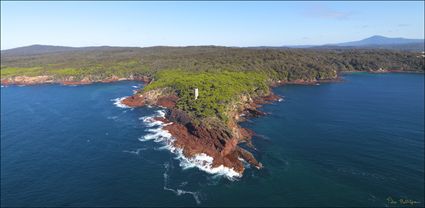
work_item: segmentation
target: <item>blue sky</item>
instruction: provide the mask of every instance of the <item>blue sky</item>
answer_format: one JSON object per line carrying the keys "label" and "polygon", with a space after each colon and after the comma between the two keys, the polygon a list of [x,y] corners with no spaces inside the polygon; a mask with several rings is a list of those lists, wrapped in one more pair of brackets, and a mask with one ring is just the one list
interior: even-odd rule
{"label": "blue sky", "polygon": [[391,37],[424,38],[424,1],[408,2],[250,2],[7,2],[1,1],[1,49],[5,49],[35,44],[41,44],[71,46],[96,46],[100,45],[123,46],[137,46],[141,47],[159,45],[181,46],[192,45],[255,46],[273,46],[335,43],[362,39],[374,35],[382,35]]}

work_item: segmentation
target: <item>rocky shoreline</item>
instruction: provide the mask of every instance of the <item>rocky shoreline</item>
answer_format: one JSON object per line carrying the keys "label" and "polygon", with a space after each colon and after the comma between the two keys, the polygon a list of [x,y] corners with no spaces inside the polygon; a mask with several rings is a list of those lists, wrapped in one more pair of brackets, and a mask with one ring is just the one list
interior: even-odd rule
{"label": "rocky shoreline", "polygon": [[[255,133],[248,129],[241,127],[238,123],[244,121],[249,117],[265,116],[267,114],[258,110],[262,105],[282,99],[271,92],[267,95],[252,97],[248,95],[241,95],[237,103],[230,104],[229,119],[226,123],[216,118],[205,118],[200,122],[195,123],[193,119],[185,112],[175,107],[179,98],[172,89],[161,89],[151,90],[147,92],[138,93],[121,100],[121,104],[130,107],[141,107],[146,105],[162,107],[168,110],[164,118],[160,117],[154,119],[168,124],[163,127],[164,130],[169,132],[174,139],[172,145],[181,150],[183,155],[187,158],[195,158],[200,155],[205,155],[212,158],[212,168],[216,168],[220,167],[229,168],[241,177],[245,169],[246,162],[253,167],[260,169],[264,166],[257,160],[250,151],[238,145],[244,143],[251,151],[255,149],[251,141],[252,137]],[[141,81],[147,83],[151,82],[150,77],[144,76],[137,76],[121,77],[113,76],[101,79],[94,77],[85,77],[81,79],[70,77],[60,79],[49,76],[37,76],[33,77],[23,76],[1,79],[2,85],[27,85],[50,84],[75,85],[83,85],[95,83],[106,83],[127,80],[132,80]],[[270,84],[273,87],[288,84],[317,84],[318,80],[296,80],[291,82],[279,81]]]}
{"label": "rocky shoreline", "polygon": [[167,112],[164,118],[160,117],[154,119],[168,124],[162,128],[168,132],[174,137],[173,146],[182,150],[183,155],[187,158],[194,158],[200,155],[206,155],[213,158],[211,169],[223,166],[237,172],[241,177],[245,169],[244,162],[246,162],[252,166],[259,169],[263,167],[261,163],[257,161],[251,152],[238,145],[245,142],[249,148],[255,149],[251,143],[251,139],[255,132],[239,126],[239,122],[243,121],[248,117],[266,115],[257,109],[263,104],[270,103],[282,99],[272,93],[265,96],[260,96],[253,98],[246,96],[241,96],[242,102],[233,105],[234,108],[229,112],[230,117],[226,124],[216,118],[204,118],[201,122],[197,123],[185,112],[175,107],[178,97],[167,89],[158,89],[133,95],[122,100],[121,103],[130,107],[139,107],[147,105],[166,108]]}
{"label": "rocky shoreline", "polygon": [[[263,116],[267,114],[258,110],[262,105],[282,100],[279,96],[274,95],[271,91],[264,95],[252,97],[248,95],[241,95],[237,102],[230,104],[228,114],[229,120],[224,122],[216,118],[203,118],[201,122],[197,121],[189,116],[188,113],[178,109],[176,105],[179,98],[172,89],[162,88],[132,95],[121,100],[120,103],[128,107],[157,106],[167,109],[166,117],[158,117],[154,119],[166,124],[163,129],[171,134],[174,139],[172,145],[181,150],[183,155],[187,158],[195,158],[200,155],[205,155],[212,158],[211,168],[217,168],[222,167],[230,169],[241,177],[245,169],[246,162],[253,167],[260,169],[264,166],[252,155],[254,154],[238,145],[244,143],[251,151],[256,149],[251,142],[254,132],[248,129],[241,127],[238,123],[244,121],[250,117]],[[3,79],[1,81],[2,85],[26,85],[49,84],[55,83],[65,85],[82,85],[96,83],[106,83],[127,80],[132,80],[141,81],[147,83],[151,83],[151,78],[146,76],[130,76],[125,78],[114,76],[102,79],[91,77],[85,77],[79,80],[73,77],[61,79],[56,79],[51,76],[38,76],[34,77],[20,76]],[[323,82],[327,82],[340,81],[336,78],[331,80],[295,80],[290,82],[286,81],[274,81],[269,86],[274,87],[289,84],[313,85]]]}
{"label": "rocky shoreline", "polygon": [[72,76],[64,78],[57,78],[53,76],[47,75],[43,75],[39,76],[19,76],[4,78],[1,79],[1,85],[5,86],[12,85],[28,85],[51,84],[74,85],[83,85],[97,83],[107,83],[127,80],[132,81],[139,81],[148,83],[152,80],[147,76],[134,76],[124,77],[112,76],[105,78],[101,78],[89,76],[83,77],[82,79]]}

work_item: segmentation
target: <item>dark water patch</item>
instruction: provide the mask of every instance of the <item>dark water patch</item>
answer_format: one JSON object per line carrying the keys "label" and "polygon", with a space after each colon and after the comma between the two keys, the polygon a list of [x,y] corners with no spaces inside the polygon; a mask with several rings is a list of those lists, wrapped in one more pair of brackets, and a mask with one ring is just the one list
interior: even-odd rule
{"label": "dark water patch", "polygon": [[315,86],[291,85],[275,88],[275,93],[285,97],[285,101],[263,106],[262,110],[271,114],[263,117],[253,118],[242,124],[256,132],[253,142],[256,148],[253,153],[265,166],[263,170],[247,169],[243,177],[234,181],[212,175],[195,168],[183,169],[175,155],[162,148],[160,143],[140,141],[152,127],[146,126],[140,118],[154,115],[158,109],[152,108],[129,109],[116,107],[113,100],[131,94],[137,82],[125,82],[71,87],[56,85],[47,85],[22,87],[12,86],[1,89],[1,206],[264,206],[386,206],[388,197],[418,201],[423,206],[424,196],[424,74],[345,74],[345,82],[325,83]]}

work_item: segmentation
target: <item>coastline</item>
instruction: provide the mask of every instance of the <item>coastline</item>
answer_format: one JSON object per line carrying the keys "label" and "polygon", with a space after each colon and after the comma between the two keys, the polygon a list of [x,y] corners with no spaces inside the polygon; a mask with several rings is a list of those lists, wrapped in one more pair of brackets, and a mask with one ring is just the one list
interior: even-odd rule
{"label": "coastline", "polygon": [[20,76],[4,78],[1,79],[1,86],[18,85],[22,85],[26,86],[33,85],[52,84],[69,85],[85,85],[97,83],[109,83],[121,81],[140,81],[147,84],[152,80],[147,76],[137,76],[121,77],[113,76],[101,79],[96,78],[88,76],[81,79],[77,79],[74,77],[60,78],[56,78],[52,76],[44,75],[39,76]]}
{"label": "coastline", "polygon": [[[111,99],[133,94],[132,90],[136,84],[143,87],[141,82],[121,82],[80,86],[47,85],[22,87],[14,86],[2,89],[4,110],[18,112],[29,112],[28,105],[34,105],[35,115],[44,116],[56,116],[54,120],[46,120],[39,126],[52,126],[51,122],[61,118],[67,121],[72,114],[72,125],[79,125],[75,129],[87,130],[73,133],[71,128],[65,127],[68,131],[67,144],[78,145],[78,150],[62,144],[57,138],[61,138],[61,122],[54,122],[60,129],[54,127],[48,132],[57,147],[62,147],[62,151],[58,152],[50,148],[51,144],[44,139],[36,140],[27,137],[29,141],[36,141],[44,147],[46,154],[56,153],[58,160],[64,155],[63,150],[73,153],[89,150],[92,155],[103,154],[96,157],[98,162],[94,163],[104,173],[108,173],[108,180],[117,175],[113,166],[107,165],[105,159],[113,159],[114,163],[120,165],[119,173],[124,175],[129,183],[121,183],[123,190],[130,184],[136,191],[145,183],[152,185],[143,190],[157,190],[157,193],[170,197],[176,194],[162,187],[197,192],[202,205],[208,206],[208,200],[205,196],[214,196],[216,188],[226,191],[222,196],[234,193],[227,187],[245,185],[240,189],[247,194],[252,193],[279,194],[283,196],[291,189],[297,189],[301,183],[313,196],[315,186],[301,181],[318,176],[316,170],[320,170],[321,176],[327,176],[329,166],[310,167],[311,160],[323,161],[330,158],[337,158],[339,162],[333,164],[332,168],[340,168],[343,162],[344,168],[333,178],[350,177],[358,184],[365,180],[373,179],[377,184],[381,184],[384,179],[375,176],[384,176],[388,167],[393,167],[393,171],[404,171],[398,166],[391,166],[391,161],[397,161],[398,156],[407,162],[411,157],[422,159],[417,151],[411,156],[405,154],[406,147],[414,147],[409,143],[401,142],[396,154],[389,163],[380,164],[378,172],[368,172],[369,169],[358,169],[358,159],[345,164],[348,150],[355,154],[360,144],[369,142],[368,131],[361,135],[350,134],[350,140],[341,137],[340,131],[331,131],[325,128],[320,128],[320,134],[315,131],[304,132],[308,126],[315,126],[311,122],[318,118],[330,125],[334,124],[334,117],[343,118],[345,122],[337,122],[339,129],[347,128],[353,131],[358,130],[355,125],[347,125],[357,118],[356,122],[361,122],[362,118],[358,116],[357,111],[352,111],[346,116],[346,106],[341,105],[346,100],[344,92],[351,92],[356,103],[375,101],[376,105],[365,108],[361,105],[356,105],[358,110],[364,109],[377,115],[392,109],[389,105],[379,105],[379,97],[361,96],[362,100],[356,99],[359,92],[370,92],[360,89],[369,89],[375,96],[387,91],[385,86],[379,83],[392,83],[391,89],[403,88],[417,93],[408,96],[402,91],[392,90],[389,95],[400,95],[387,97],[389,102],[394,98],[414,97],[420,100],[424,75],[406,74],[379,75],[365,74],[361,76],[345,75],[343,83],[332,83],[315,86],[289,85],[273,88],[275,94],[285,96],[285,102],[264,105],[259,110],[272,114],[251,119],[239,125],[254,130],[257,135],[251,139],[258,151],[253,154],[265,167],[260,170],[246,167],[242,177],[235,176],[229,180],[230,172],[221,171],[209,172],[200,169],[179,156],[180,152],[172,153],[166,146],[166,142],[152,140],[141,141],[145,135],[157,134],[156,130],[159,126],[149,127],[147,123],[143,122],[141,117],[154,116],[165,109],[144,107],[138,109],[118,108]],[[405,115],[408,122],[412,117],[417,118],[423,115],[423,109],[411,102],[394,102],[418,108],[408,108],[409,114],[404,114],[406,109],[398,108],[397,112]],[[380,135],[381,131],[375,131],[382,137],[374,138],[376,142],[374,148],[364,147],[372,158],[381,148],[380,141],[386,141],[387,136],[397,142],[397,134],[393,135],[389,133]],[[336,115],[333,108],[325,108],[316,114],[304,109],[315,109],[317,105],[311,100],[324,99],[338,109]],[[51,163],[43,156],[36,160],[46,165],[38,167],[39,163],[31,165],[35,170],[48,169]],[[386,126],[391,127],[393,122],[383,123],[389,117],[397,120],[398,116],[385,114],[385,117],[380,117],[380,130],[384,130]],[[187,206],[196,205],[191,194],[180,194],[175,200],[187,200]],[[19,146],[13,141],[8,141],[15,149],[8,149],[7,154],[13,156],[17,150],[28,145],[23,143]],[[307,155],[303,163],[308,169],[296,166],[295,162],[299,162],[297,155],[303,151]],[[15,126],[23,131],[38,133],[41,129],[23,125]],[[398,183],[387,188],[391,190],[405,187],[402,174]],[[337,98],[324,96],[330,89],[337,89]],[[335,147],[335,141],[343,142],[350,141],[350,146],[340,145],[344,151]],[[101,121],[89,126],[80,122],[83,117],[92,121]],[[77,153],[74,160],[76,164],[87,164]],[[67,161],[60,166],[54,166],[58,171],[67,170]],[[74,109],[91,114],[90,118],[81,114],[72,113]],[[250,181],[258,182],[258,190],[250,189]],[[394,150],[393,143],[384,143],[386,150]],[[362,157],[371,168],[376,161]],[[366,128],[373,130],[376,123],[373,119]],[[421,202],[421,195],[410,195],[410,198]],[[54,114],[50,109],[56,109],[65,112],[61,115]],[[203,189],[204,185],[217,187],[212,191]],[[320,184],[327,185],[329,181],[326,177],[318,177],[324,179]],[[33,161],[32,154],[27,154],[26,161]],[[246,202],[249,198],[245,198],[246,205],[255,203],[256,199]],[[65,172],[66,176],[61,178],[72,177],[73,172]],[[300,180],[287,180],[295,174]],[[42,149],[35,145],[31,147],[35,152]],[[311,150],[332,153],[328,154],[317,154]],[[25,139],[23,134],[15,134],[16,138]],[[168,173],[167,183],[164,182],[163,174]],[[381,154],[380,160],[387,161],[386,156]],[[399,86],[397,80],[404,80],[404,84]],[[85,137],[87,131],[94,133],[89,137]],[[94,100],[86,100],[92,95],[96,95]],[[315,148],[327,142],[319,151]],[[419,130],[424,128],[414,124],[415,129]],[[198,164],[202,164],[202,157],[198,157]],[[395,128],[398,132],[403,133],[403,129]],[[408,163],[400,163],[406,167],[410,167]],[[215,203],[220,203],[221,199],[217,197]],[[7,113],[10,120],[14,114]],[[420,185],[411,185],[412,190]],[[421,166],[416,166],[415,170],[421,170]],[[267,186],[263,184],[263,179],[267,180]],[[420,180],[417,176],[410,181]],[[169,170],[162,167],[169,164]],[[80,135],[76,139],[71,135]],[[368,174],[359,177],[362,172]],[[287,121],[298,121],[291,124]],[[421,88],[411,88],[416,85]],[[92,174],[86,179],[92,179]],[[323,141],[316,138],[325,138]],[[36,175],[30,178],[37,179]],[[339,185],[336,179],[335,186]]]}
{"label": "coastline", "polygon": [[[152,78],[148,76],[136,76],[122,77],[112,76],[105,78],[100,79],[88,76],[81,79],[76,79],[78,78],[72,76],[63,78],[56,78],[53,76],[47,75],[31,76],[27,76],[19,76],[3,78],[2,77],[0,81],[2,86],[17,85],[25,86],[34,85],[50,84],[73,85],[85,85],[97,83],[109,83],[121,81],[140,81],[148,85],[152,80]],[[271,87],[275,87],[285,85],[314,85],[322,83],[340,82],[344,79],[338,75],[357,73],[368,73],[372,74],[389,73],[405,73],[424,74],[424,71],[416,71],[394,70],[377,70],[375,71],[345,71],[337,72],[338,76],[332,79],[306,80],[301,80],[285,81],[281,80],[275,81],[270,84]]]}
{"label": "coastline", "polygon": [[394,73],[398,73],[415,74],[424,74],[425,72],[425,71],[415,71],[397,70],[377,70],[375,71],[342,71],[338,73],[343,74],[349,74],[362,73],[379,74]]}
{"label": "coastline", "polygon": [[335,77],[337,78],[329,79],[309,80],[302,80],[286,81],[282,81],[280,80],[272,84],[271,87],[274,87],[286,85],[316,85],[322,83],[329,83],[342,82],[343,80],[343,78],[339,76]]}
{"label": "coastline", "polygon": [[[258,110],[262,105],[283,100],[283,99],[277,96],[270,90],[269,94],[255,97],[245,96],[241,96],[242,103],[232,104],[233,108],[229,114],[230,119],[226,124],[219,121],[208,121],[208,125],[193,126],[193,121],[183,112],[175,108],[178,98],[176,95],[164,94],[164,92],[157,92],[149,95],[147,100],[142,96],[136,92],[132,95],[115,101],[115,105],[122,107],[140,107],[145,105],[162,107],[168,109],[163,118],[154,118],[155,122],[161,122],[165,125],[160,129],[169,132],[173,138],[172,148],[178,148],[181,154],[187,159],[186,162],[208,163],[211,169],[225,169],[227,173],[232,172],[232,177],[241,177],[247,164],[258,169],[262,168],[262,164],[256,160],[251,152],[238,145],[244,143],[252,151],[256,151],[251,141],[252,137],[255,133],[248,129],[240,127],[239,123],[244,121],[250,117],[263,116],[267,114]],[[152,78],[146,77],[138,77],[120,78],[115,76],[102,79],[85,78],[79,81],[72,81],[74,78],[52,80],[51,77],[41,76],[35,77],[28,77],[23,76],[12,79],[2,79],[2,85],[27,85],[50,84],[75,85],[84,85],[96,83],[108,83],[127,80],[141,81],[145,83],[150,83]],[[269,87],[271,88],[287,84],[316,85],[321,82],[334,82],[340,80],[337,78],[329,80],[297,80],[290,82],[282,82],[284,81],[270,83]],[[205,171],[205,167],[197,165],[200,169]],[[202,162],[200,158],[205,158]]]}
{"label": "coastline", "polygon": [[[232,104],[233,108],[229,113],[229,120],[225,123],[216,119],[208,118],[202,120],[201,124],[195,124],[195,120],[185,112],[176,108],[177,96],[164,93],[165,89],[157,91],[153,90],[143,94],[137,93],[122,100],[120,104],[128,107],[157,106],[165,109],[164,116],[153,117],[153,122],[159,122],[165,125],[160,128],[173,138],[169,143],[171,147],[171,152],[176,153],[174,149],[178,148],[182,157],[186,158],[186,162],[192,161],[200,169],[210,173],[219,172],[225,172],[230,174],[231,178],[242,176],[247,164],[258,169],[264,166],[258,161],[250,151],[256,151],[251,141],[252,137],[255,133],[252,130],[241,127],[239,123],[244,121],[249,117],[256,117],[265,115],[267,114],[258,110],[263,104],[267,104],[278,101],[282,101],[282,98],[274,94],[270,91],[267,95],[255,97],[241,96],[242,103]],[[238,145],[245,143],[249,150],[243,148]],[[208,165],[208,171],[206,171]]]}
{"label": "coastline", "polygon": [[[241,177],[245,169],[246,163],[259,169],[262,168],[262,164],[255,159],[251,152],[237,145],[244,143],[252,150],[256,150],[251,141],[252,137],[255,133],[248,129],[240,127],[239,123],[244,121],[249,117],[265,116],[267,114],[258,110],[262,105],[282,100],[283,99],[273,94],[270,89],[270,94],[256,97],[245,97],[241,98],[242,102],[235,106],[231,112],[229,121],[223,125],[216,121],[208,121],[212,124],[213,128],[208,125],[193,126],[193,121],[183,112],[175,108],[178,98],[175,94],[164,94],[164,92],[156,92],[147,96],[136,93],[130,96],[116,100],[116,105],[132,107],[139,107],[147,105],[159,106],[168,110],[163,118],[159,117],[153,120],[165,124],[161,130],[167,131],[174,139],[172,143],[173,148],[178,148],[181,154],[187,159],[186,162],[195,161],[201,164],[208,164],[210,169],[219,168],[233,171],[238,174],[231,174],[234,176]],[[131,77],[127,78],[111,77],[103,79],[85,79],[78,81],[56,80],[52,81],[43,77],[40,79],[31,79],[21,82],[22,78],[14,79],[15,83],[2,80],[2,85],[27,85],[50,84],[75,85],[83,85],[97,83],[108,83],[127,80],[140,81],[147,83],[151,83],[151,78],[145,76],[141,77]],[[284,85],[317,85],[321,83],[338,82],[343,81],[342,77],[337,76],[333,79],[319,80],[308,80],[278,81],[270,83],[269,87],[272,88]]]}

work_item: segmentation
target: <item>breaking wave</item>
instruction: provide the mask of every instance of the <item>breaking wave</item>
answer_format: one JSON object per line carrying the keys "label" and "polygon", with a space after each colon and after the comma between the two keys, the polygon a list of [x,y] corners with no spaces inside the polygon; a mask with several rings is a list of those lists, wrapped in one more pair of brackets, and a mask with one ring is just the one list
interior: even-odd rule
{"label": "breaking wave", "polygon": [[153,141],[157,143],[161,143],[165,145],[157,149],[162,150],[168,150],[176,155],[176,159],[180,161],[180,166],[184,169],[195,168],[195,167],[210,174],[213,174],[219,176],[224,176],[230,180],[234,180],[242,176],[232,168],[229,168],[222,165],[217,167],[212,167],[213,162],[213,158],[206,154],[202,153],[189,158],[184,155],[182,149],[178,148],[173,145],[175,139],[172,136],[168,131],[163,129],[164,126],[172,124],[173,123],[166,123],[153,119],[156,117],[165,117],[165,110],[160,110],[156,111],[156,114],[152,116],[147,116],[138,118],[143,121],[144,125],[148,127],[147,134],[138,139],[143,142],[148,141]]}
{"label": "breaking wave", "polygon": [[229,168],[222,165],[212,168],[213,158],[203,153],[195,155],[194,157],[188,158],[183,155],[182,149],[177,149],[178,154],[177,155],[178,159],[180,159],[180,166],[184,169],[186,169],[196,167],[201,170],[211,174],[228,177],[227,178],[230,180],[234,180],[238,178],[242,175],[233,170],[233,168]]}
{"label": "breaking wave", "polygon": [[126,98],[128,97],[126,96],[124,97],[123,97],[112,99],[110,100],[114,102],[113,104],[118,107],[121,108],[132,108],[128,106],[121,103],[123,102],[120,102]]}

